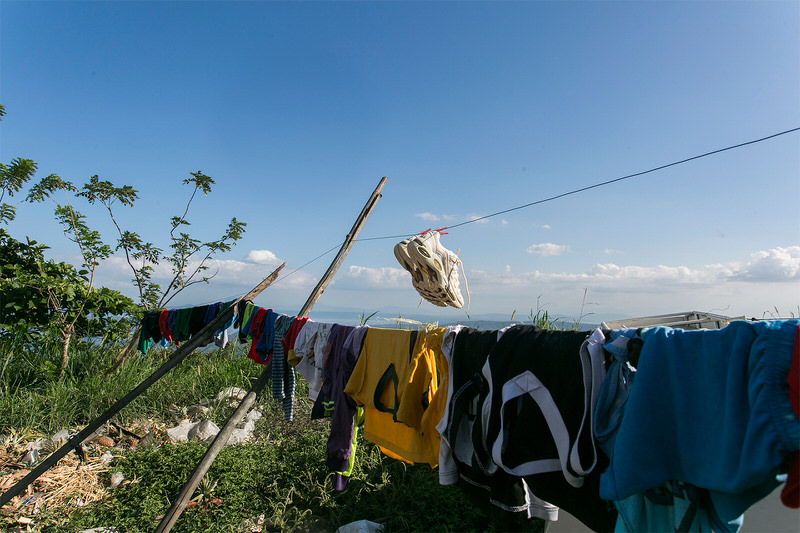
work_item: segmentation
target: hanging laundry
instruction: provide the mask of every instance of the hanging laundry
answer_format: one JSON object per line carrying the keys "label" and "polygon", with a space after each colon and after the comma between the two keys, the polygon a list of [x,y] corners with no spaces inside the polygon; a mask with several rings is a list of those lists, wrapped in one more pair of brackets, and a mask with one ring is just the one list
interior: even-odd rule
{"label": "hanging laundry", "polygon": [[[599,329],[592,332],[574,353],[575,343],[589,332],[584,332],[576,336],[576,332],[544,331],[534,329],[527,332],[519,331],[530,338],[518,342],[516,359],[526,357],[540,361],[530,361],[525,365],[545,388],[559,414],[548,408],[547,394],[540,388],[527,391],[545,416],[549,432],[540,434],[528,425],[534,422],[522,406],[516,414],[518,431],[510,428],[514,423],[503,416],[508,408],[514,406],[514,396],[527,388],[512,391],[503,390],[500,433],[492,448],[494,463],[503,466],[498,458],[506,455],[524,457],[532,451],[519,447],[525,439],[561,441],[561,446],[573,440],[570,436],[576,429],[575,419],[581,418],[573,445],[559,452],[559,464],[528,463],[514,467],[517,472],[536,471],[523,477],[530,491],[538,498],[566,511],[594,531],[612,531],[617,521],[617,511],[613,505],[599,497],[600,474],[609,465],[606,455],[595,446],[591,431],[593,414],[598,393],[605,378],[603,342],[606,338]],[[510,333],[506,333],[495,348],[499,352],[503,343],[512,341]],[[512,379],[516,387],[525,382],[524,373]],[[488,381],[489,361],[483,371]],[[519,428],[524,432],[531,431],[529,436],[520,435]],[[569,458],[560,457],[569,450]],[[573,394],[583,390],[584,396]],[[484,408],[484,413],[496,410]],[[506,446],[516,440],[516,446]],[[511,472],[506,464],[504,470]],[[570,417],[575,417],[570,425]]]}
{"label": "hanging laundry", "polygon": [[216,316],[220,308],[221,302],[217,302],[206,307],[206,312],[203,318],[203,324],[206,325],[210,323]]}
{"label": "hanging laundry", "polygon": [[[261,358],[256,352],[256,348],[265,328],[265,321],[268,310],[258,306],[251,314],[249,318],[242,328],[245,333],[245,343],[249,337],[251,346],[248,352],[248,358],[260,364],[266,364],[266,361]],[[240,332],[239,340],[243,339]]]}
{"label": "hanging laundry", "polygon": [[442,351],[450,350],[449,387],[453,392],[448,394],[447,413],[436,427],[446,445],[440,452],[447,462],[440,465],[439,481],[444,485],[457,483],[470,500],[490,516],[495,527],[501,530],[518,530],[525,527],[530,519],[535,518],[551,521],[558,519],[558,508],[536,497],[522,478],[497,470],[492,474],[485,472],[473,458],[475,454],[475,445],[472,435],[476,425],[480,428],[482,407],[478,400],[485,387],[481,372],[491,351],[508,328],[497,331],[483,331],[470,328],[459,328],[454,340],[446,333],[442,342]]}
{"label": "hanging laundry", "polygon": [[[781,499],[785,506],[792,508],[800,508],[800,451],[792,453],[786,482],[781,494]],[[795,339],[792,360],[787,378],[789,399],[796,416],[800,417],[800,325],[795,334]]]}
{"label": "hanging laundry", "polygon": [[144,355],[147,351],[153,342],[159,342],[162,337],[159,326],[160,311],[145,311],[140,326],[140,335],[137,345],[137,349]]}
{"label": "hanging laundry", "polygon": [[283,404],[284,418],[287,422],[293,420],[293,406],[295,387],[295,383],[294,368],[287,363],[282,341],[294,321],[294,317],[290,317],[280,313],[276,319],[273,337],[272,382],[272,395],[273,399],[281,399]]}
{"label": "hanging laundry", "polygon": [[172,341],[172,334],[168,327],[168,322],[169,310],[165,309],[160,311],[158,322],[160,333],[163,339],[168,341]]}
{"label": "hanging laundry", "polygon": [[445,393],[442,400],[444,404],[441,417],[435,428],[440,435],[440,444],[438,465],[440,485],[455,484],[458,480],[458,473],[451,446],[446,430],[449,424],[450,410],[454,390],[452,373],[452,351],[456,336],[466,326],[460,325],[446,327],[440,344],[441,356],[445,363],[446,370],[440,372],[440,384]]}
{"label": "hanging laundry", "polygon": [[309,319],[306,317],[295,317],[289,330],[281,341],[285,354],[286,352],[287,363],[293,367],[297,366],[299,359],[296,354],[295,349],[296,340],[303,327]]}
{"label": "hanging laundry", "polygon": [[174,328],[171,328],[173,332],[173,337],[176,342],[181,342],[189,340],[191,328],[190,324],[193,312],[193,308],[183,308],[177,310]]}
{"label": "hanging laundry", "polygon": [[458,269],[461,262],[457,255],[440,244],[440,232],[436,229],[427,231],[398,243],[394,248],[394,254],[401,266],[412,275],[412,284],[419,294],[429,302],[441,307],[451,306],[461,308],[464,302],[460,291]]}
{"label": "hanging laundry", "polygon": [[[212,340],[218,348],[224,348],[228,341],[228,335],[227,331],[236,320],[237,318],[238,306],[234,307],[232,316],[213,333]],[[213,321],[219,314],[233,305],[235,301],[230,301],[226,302],[219,302],[209,305],[208,309],[203,322],[207,325]]]}
{"label": "hanging laundry", "polygon": [[311,412],[311,419],[331,417],[331,427],[326,446],[327,455],[326,465],[335,472],[333,482],[335,490],[344,490],[354,465],[355,445],[355,436],[358,425],[358,414],[359,408],[351,397],[344,392],[345,387],[350,378],[369,326],[347,326],[334,324],[332,328],[323,352],[324,365],[323,370],[324,380]]}
{"label": "hanging laundry", "polygon": [[323,383],[323,366],[324,362],[323,355],[324,349],[334,324],[322,323],[308,320],[299,333],[295,342],[295,356],[299,361],[294,367],[300,375],[307,380],[309,388],[308,396],[310,400],[315,401]]}
{"label": "hanging laundry", "polygon": [[616,520],[616,510],[598,496],[599,465],[606,466],[605,458],[595,449],[591,426],[594,404],[605,373],[603,366],[602,332],[547,331],[531,326],[513,326],[497,331],[460,330],[453,342],[445,336],[442,351],[452,350],[450,372],[451,388],[455,391],[450,399],[446,423],[436,426],[442,433],[444,455],[451,454],[448,463],[440,466],[440,483],[447,484],[458,481],[474,502],[481,499],[494,505],[484,507],[497,523],[516,529],[533,517],[554,521],[561,506],[593,530],[611,530]]}
{"label": "hanging laundry", "polygon": [[[656,326],[641,333],[644,341],[635,378],[610,453],[610,466],[601,476],[600,496],[617,502],[675,481],[708,491],[706,510],[710,516],[736,527],[735,523],[748,507],[771,492],[777,485],[776,477],[787,455],[800,449],[800,423],[789,402],[786,378],[791,364],[793,344],[799,320],[767,322],[735,322],[720,330],[687,331]],[[656,505],[651,498],[646,505]]]}
{"label": "hanging laundry", "polygon": [[206,324],[205,320],[206,314],[208,311],[208,305],[203,305],[191,309],[188,329],[190,338],[200,332]]}
{"label": "hanging laundry", "polygon": [[240,344],[245,344],[247,341],[247,337],[249,333],[249,327],[246,327],[252,314],[258,307],[250,301],[241,300],[237,305],[237,317],[234,323],[234,327],[240,331],[237,336]]}
{"label": "hanging laundry", "polygon": [[259,335],[251,347],[252,359],[261,364],[269,364],[272,358],[275,339],[275,324],[279,314],[268,308],[264,314]]}
{"label": "hanging laundry", "polygon": [[177,322],[178,311],[177,309],[169,310],[167,320],[167,328],[172,332],[173,340],[174,341],[175,334],[175,330]]}
{"label": "hanging laundry", "polygon": [[426,333],[422,331],[410,331],[370,328],[367,332],[362,350],[345,390],[357,403],[364,406],[365,413],[364,438],[379,445],[385,454],[411,462],[422,462],[434,467],[438,464],[439,435],[434,432],[423,433],[423,416],[439,386],[433,353],[426,345]]}
{"label": "hanging laundry", "polygon": [[524,476],[560,470],[573,487],[582,485],[582,476],[592,471],[596,463],[596,453],[591,428],[592,409],[604,376],[602,346],[592,354],[585,342],[589,332],[563,331],[547,331],[534,326],[515,326],[508,329],[493,348],[482,369],[483,378],[488,386],[480,400],[482,407],[480,437],[475,455],[489,474],[499,467],[513,475]]}

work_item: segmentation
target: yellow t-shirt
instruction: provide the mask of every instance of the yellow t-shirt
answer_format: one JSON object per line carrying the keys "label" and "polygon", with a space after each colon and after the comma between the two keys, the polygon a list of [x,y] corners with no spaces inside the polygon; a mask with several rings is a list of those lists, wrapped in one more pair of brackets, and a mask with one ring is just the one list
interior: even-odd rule
{"label": "yellow t-shirt", "polygon": [[434,428],[441,416],[438,401],[433,402],[439,383],[435,348],[438,343],[440,353],[442,327],[430,332],[371,328],[365,337],[361,353],[344,391],[365,408],[364,437],[382,447],[388,455],[410,462],[424,462],[435,468],[438,462],[439,435]]}

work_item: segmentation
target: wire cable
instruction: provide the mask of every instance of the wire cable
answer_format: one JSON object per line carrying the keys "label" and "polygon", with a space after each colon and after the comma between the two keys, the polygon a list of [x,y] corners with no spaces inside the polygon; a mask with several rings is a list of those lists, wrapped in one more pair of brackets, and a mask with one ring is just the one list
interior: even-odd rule
{"label": "wire cable", "polygon": [[[764,137],[715,150],[652,168],[644,171],[638,172],[576,189],[553,196],[472,219],[440,229],[451,229],[480,221],[503,214],[548,202],[575,194],[644,175],[723,152],[754,144],[791,133],[799,131],[800,126]],[[355,241],[362,241],[403,238],[415,235],[411,234],[364,238]]]}
{"label": "wire cable", "polygon": [[[756,139],[718,149],[642,171],[572,190],[553,196],[510,208],[455,224],[441,229],[452,229],[507,213],[537,205],[586,191],[644,175],[706,157],[716,154],[754,144],[795,132],[800,131],[800,126],[791,129]],[[338,248],[342,244],[338,244],[285,275],[278,278],[273,285],[278,283]],[[406,234],[361,238],[356,239],[352,242],[360,242],[391,239],[401,239],[414,236],[418,233],[408,233]]]}
{"label": "wire cable", "polygon": [[312,259],[307,262],[301,266],[293,270],[287,274],[279,277],[276,281],[272,283],[273,286],[277,284],[281,281],[289,277],[314,262],[320,259],[326,255],[337,249],[341,247],[344,241],[336,245]]}

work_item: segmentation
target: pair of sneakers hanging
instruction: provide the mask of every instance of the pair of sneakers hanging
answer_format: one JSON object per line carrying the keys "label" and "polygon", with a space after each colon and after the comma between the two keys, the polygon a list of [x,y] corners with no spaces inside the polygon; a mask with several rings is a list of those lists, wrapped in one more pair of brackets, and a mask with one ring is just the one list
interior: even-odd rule
{"label": "pair of sneakers hanging", "polygon": [[440,233],[436,230],[429,230],[409,239],[403,240],[394,247],[394,253],[401,266],[411,274],[413,286],[424,299],[435,305],[442,307],[451,306],[460,309],[464,304],[459,285],[458,266],[461,262],[457,255],[440,244]]}

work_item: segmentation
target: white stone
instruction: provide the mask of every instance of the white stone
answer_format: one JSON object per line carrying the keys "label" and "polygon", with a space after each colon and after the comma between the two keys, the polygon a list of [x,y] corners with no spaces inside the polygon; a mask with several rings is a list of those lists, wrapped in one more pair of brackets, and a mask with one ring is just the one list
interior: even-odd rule
{"label": "white stone", "polygon": [[255,421],[259,420],[263,416],[261,412],[257,410],[253,409],[246,415],[245,419],[248,421]]}
{"label": "white stone", "polygon": [[196,438],[207,442],[212,440],[220,431],[219,427],[210,420],[203,420],[190,429],[188,433],[188,438],[192,439]]}
{"label": "white stone", "polygon": [[189,439],[189,434],[190,430],[194,428],[198,423],[187,422],[189,423],[179,425],[175,427],[167,429],[166,431],[169,438],[172,443],[185,442]]}

